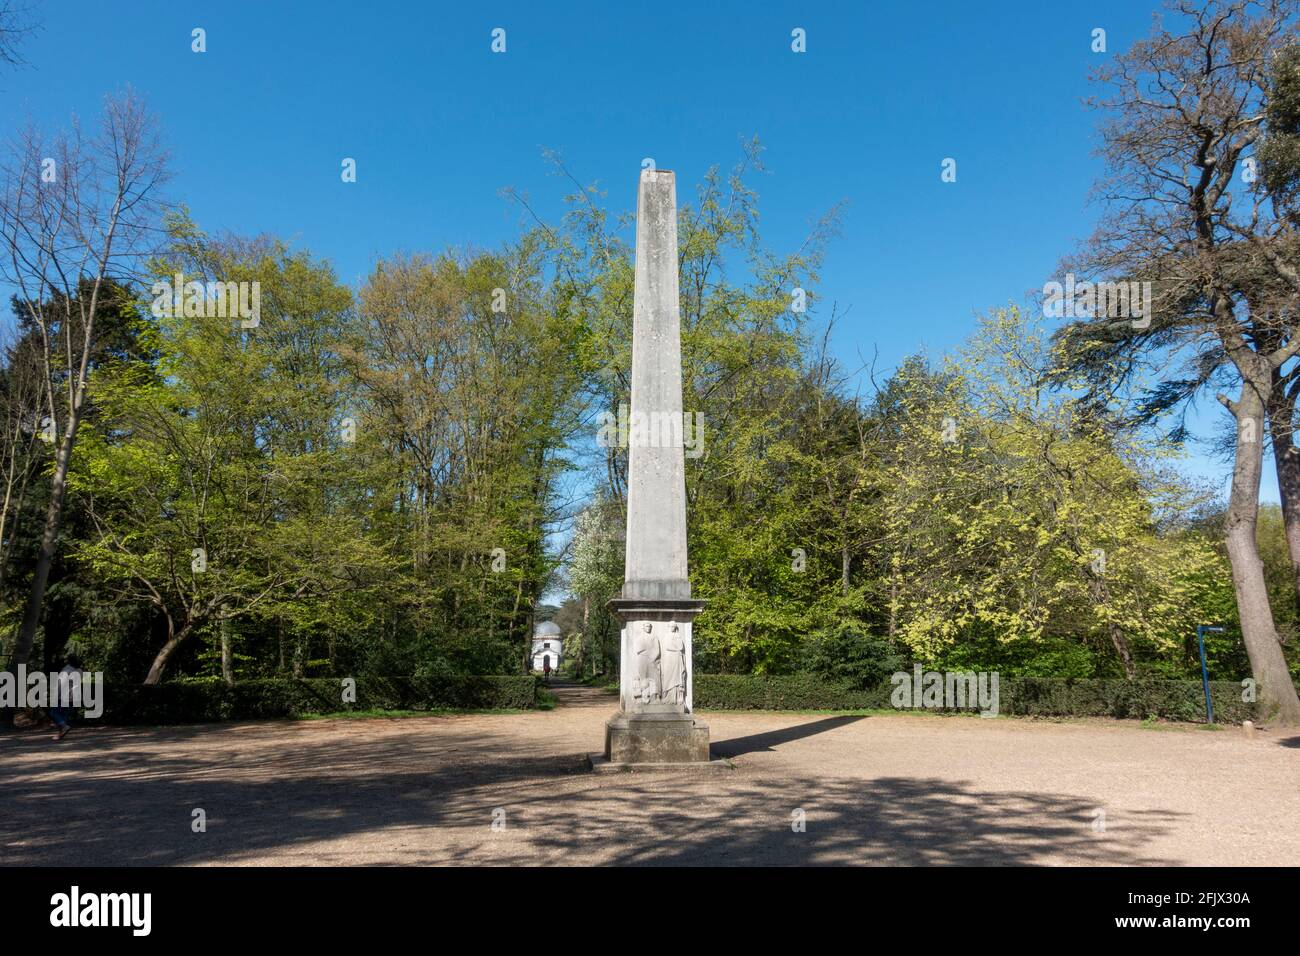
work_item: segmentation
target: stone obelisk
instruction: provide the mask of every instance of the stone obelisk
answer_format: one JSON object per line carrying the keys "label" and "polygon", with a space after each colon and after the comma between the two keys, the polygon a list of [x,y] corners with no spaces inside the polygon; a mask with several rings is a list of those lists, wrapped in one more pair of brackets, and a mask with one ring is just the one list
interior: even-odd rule
{"label": "stone obelisk", "polygon": [[688,577],[675,177],[672,171],[643,169],[639,181],[636,234],[631,393],[627,440],[629,451],[625,578],[620,597],[608,602],[622,622],[619,711],[606,724],[605,759],[612,765],[699,763],[709,761],[708,727],[693,716],[692,622],[705,603],[692,598]]}

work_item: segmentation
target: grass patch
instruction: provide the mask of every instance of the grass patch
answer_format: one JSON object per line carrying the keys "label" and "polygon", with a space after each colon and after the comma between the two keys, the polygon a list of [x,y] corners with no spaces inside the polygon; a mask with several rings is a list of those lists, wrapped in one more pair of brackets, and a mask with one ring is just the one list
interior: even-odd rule
{"label": "grass patch", "polygon": [[602,674],[600,675],[588,675],[579,679],[578,682],[585,686],[592,687],[608,691],[618,692],[619,688],[618,677]]}
{"label": "grass patch", "polygon": [[1218,729],[1218,725],[1210,725],[1188,721],[1178,721],[1151,715],[1138,722],[1142,729],[1158,731],[1167,731],[1187,729],[1189,727],[1201,729]]}

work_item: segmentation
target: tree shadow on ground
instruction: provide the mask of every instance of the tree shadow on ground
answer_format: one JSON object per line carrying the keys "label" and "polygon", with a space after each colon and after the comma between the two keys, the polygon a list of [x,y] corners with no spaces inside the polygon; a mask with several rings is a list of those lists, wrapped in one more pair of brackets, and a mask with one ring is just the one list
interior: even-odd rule
{"label": "tree shadow on ground", "polygon": [[[36,750],[48,740],[20,741],[6,762],[6,812],[0,816],[0,862],[9,865],[106,865],[235,863],[272,857],[279,863],[420,863],[688,865],[953,864],[1014,865],[1044,862],[1155,866],[1179,861],[1153,858],[1144,848],[1166,831],[1178,814],[1161,810],[1129,814],[1110,809],[1105,832],[1096,829],[1096,805],[1072,794],[991,791],[952,779],[852,778],[797,780],[752,764],[716,776],[594,775],[582,772],[581,753],[526,754],[518,736],[452,720],[428,731],[374,735],[313,732],[299,724],[250,724],[86,733],[53,760]],[[191,832],[192,809],[205,809],[207,833]],[[792,732],[827,723],[819,720],[775,735],[797,748]],[[750,752],[770,733],[732,741]],[[504,810],[505,830],[492,829],[496,810]]]}

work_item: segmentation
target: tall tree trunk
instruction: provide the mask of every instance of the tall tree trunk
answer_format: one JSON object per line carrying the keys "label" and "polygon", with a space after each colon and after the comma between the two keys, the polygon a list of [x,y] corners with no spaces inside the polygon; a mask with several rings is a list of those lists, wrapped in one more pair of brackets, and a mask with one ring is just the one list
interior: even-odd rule
{"label": "tall tree trunk", "polygon": [[[17,460],[17,449],[16,444],[11,450],[7,474],[6,486],[3,505],[0,509],[0,593],[7,578],[14,535],[10,529],[14,526],[23,512],[26,503],[28,488],[31,477],[31,470],[25,462],[22,468],[22,477],[15,497],[13,487],[15,479],[14,472],[18,469]],[[31,454],[30,448],[26,454]]]}
{"label": "tall tree trunk", "polygon": [[889,613],[887,628],[887,636],[891,641],[896,637],[897,617],[897,605],[898,589],[897,572],[891,569]]}
{"label": "tall tree trunk", "polygon": [[[1137,672],[1130,645],[1121,627],[1112,620],[1106,623],[1107,633],[1121,663],[1127,680],[1136,680]],[[1090,593],[1095,607],[1102,607],[1110,601],[1109,589],[1102,574],[1090,569],[1087,573]]]}
{"label": "tall tree trunk", "polygon": [[84,384],[78,388],[56,457],[40,550],[22,622],[9,667],[15,673],[18,666],[28,662],[39,622],[51,567],[57,546],[67,484],[67,474],[81,414],[84,389]]}
{"label": "tall tree trunk", "polygon": [[179,631],[175,631],[173,623],[169,617],[167,621],[168,629],[168,639],[156,656],[143,683],[147,686],[156,685],[160,682],[171,659],[175,652],[191,633],[192,625],[187,622]]}
{"label": "tall tree trunk", "polygon": [[1121,661],[1127,680],[1135,680],[1137,675],[1136,668],[1128,641],[1119,625],[1114,622],[1109,622],[1107,626],[1109,637]]}
{"label": "tall tree trunk", "polygon": [[586,651],[589,641],[590,600],[589,596],[583,596],[582,632],[579,641],[579,677],[585,677]]}
{"label": "tall tree trunk", "polygon": [[1273,385],[1268,404],[1267,415],[1274,456],[1285,535],[1292,567],[1293,586],[1295,591],[1297,612],[1300,613],[1300,451],[1294,443],[1294,422],[1296,399],[1295,389],[1300,388],[1300,376],[1289,383],[1278,369],[1274,369],[1272,379]]}
{"label": "tall tree trunk", "polygon": [[1242,392],[1235,403],[1220,397],[1237,421],[1235,458],[1227,518],[1226,543],[1231,565],[1243,638],[1258,691],[1259,709],[1264,720],[1290,726],[1300,725],[1300,701],[1286,665],[1271,612],[1262,563],[1258,550],[1256,531],[1261,475],[1265,405],[1271,392],[1271,371],[1262,357],[1239,355],[1234,357],[1243,378]]}
{"label": "tall tree trunk", "polygon": [[222,619],[219,626],[220,639],[221,667],[223,682],[228,686],[233,686],[233,669],[231,640],[228,620]]}

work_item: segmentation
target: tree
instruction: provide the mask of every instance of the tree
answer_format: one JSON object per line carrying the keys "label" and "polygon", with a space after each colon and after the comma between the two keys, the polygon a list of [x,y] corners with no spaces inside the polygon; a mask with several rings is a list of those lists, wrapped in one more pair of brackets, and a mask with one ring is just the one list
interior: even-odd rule
{"label": "tree", "polygon": [[619,595],[624,577],[626,515],[623,504],[599,490],[596,497],[577,515],[571,544],[567,576],[571,591],[582,598],[581,628],[584,663],[589,656],[600,673],[610,663],[616,663],[619,655],[614,652],[613,635],[618,632],[615,618],[606,606],[609,600]]}
{"label": "tree", "polygon": [[158,144],[156,125],[140,100],[130,92],[106,99],[98,137],[84,142],[78,128],[47,143],[35,129],[28,129],[10,148],[0,197],[0,276],[18,289],[18,300],[38,332],[46,406],[55,429],[56,447],[41,543],[23,618],[11,655],[10,669],[27,662],[40,620],[50,569],[57,548],[72,453],[89,398],[89,372],[105,290],[137,275],[152,242],[160,203],[159,190],[166,178],[165,156]]}
{"label": "tree", "polygon": [[[1250,230],[1239,230],[1268,267],[1252,277],[1254,284],[1273,286],[1267,299],[1294,315],[1300,291],[1292,265],[1300,254],[1300,244],[1295,231],[1300,222],[1300,45],[1293,41],[1273,52],[1264,99],[1264,133],[1257,150],[1260,169],[1254,188],[1255,207]],[[1300,363],[1291,363],[1290,369],[1275,368],[1267,413],[1292,572],[1294,606],[1300,610],[1300,449],[1296,445],[1297,399],[1300,395]],[[1266,202],[1267,214],[1260,216]]]}
{"label": "tree", "polygon": [[365,444],[355,453],[341,435],[340,344],[350,329],[350,294],[325,266],[269,240],[212,242],[177,223],[176,249],[156,264],[169,296],[175,271],[206,288],[209,281],[256,284],[261,307],[251,328],[239,317],[206,315],[208,302],[154,316],[149,324],[157,362],[109,366],[94,376],[105,417],[83,440],[84,465],[73,475],[72,488],[90,515],[95,532],[77,546],[76,555],[123,598],[152,606],[166,623],[166,636],[144,679],[148,685],[160,682],[178,651],[197,633],[209,631],[220,641],[223,677],[232,681],[232,624],[236,621],[273,621],[295,632],[336,634],[372,624],[385,577],[395,569],[382,525],[375,521],[364,487]]}
{"label": "tree", "polygon": [[573,408],[578,389],[570,354],[574,322],[548,299],[535,237],[528,237],[499,253],[396,256],[380,263],[360,291],[362,334],[346,355],[365,413],[366,428],[373,430],[395,465],[392,505],[403,521],[402,539],[417,588],[410,609],[410,625],[428,640],[447,647],[474,633],[485,647],[510,648],[511,669],[524,668],[531,641],[533,611],[557,567],[546,546],[548,533],[563,519],[557,481],[568,465],[562,452],[577,423]]}
{"label": "tree", "polygon": [[1043,331],[1013,308],[994,312],[938,378],[923,375],[916,385],[901,384],[908,408],[886,483],[886,553],[891,556],[899,637],[923,660],[940,660],[956,642],[989,639],[995,655],[998,645],[1057,645],[1110,661],[1130,680],[1138,675],[1139,649],[1149,658],[1178,646],[1220,563],[1208,541],[1163,527],[1195,502],[1157,465],[1173,451],[1126,439],[1073,397],[1048,387],[1057,356]]}
{"label": "tree", "polygon": [[[1286,282],[1285,227],[1258,200],[1248,216],[1234,207],[1236,175],[1262,135],[1269,58],[1294,26],[1297,5],[1289,0],[1196,3],[1178,0],[1168,5],[1178,24],[1172,31],[1158,22],[1154,31],[1097,73],[1111,94],[1093,104],[1107,112],[1102,127],[1102,154],[1108,170],[1098,189],[1104,204],[1100,225],[1078,261],[1090,275],[1153,282],[1158,293],[1150,304],[1152,324],[1142,343],[1190,355],[1206,377],[1222,364],[1240,385],[1237,397],[1217,396],[1235,420],[1234,463],[1225,534],[1244,640],[1266,717],[1285,724],[1300,723],[1300,700],[1290,679],[1272,615],[1255,536],[1266,416],[1279,373],[1300,351],[1293,308],[1272,294],[1280,283],[1247,284],[1242,276],[1263,262]],[[1101,315],[1078,334],[1126,342],[1135,317],[1128,315]]]}
{"label": "tree", "polygon": [[22,41],[38,29],[38,25],[31,15],[29,8],[11,0],[3,0],[0,4],[0,62],[12,66],[21,65],[24,61],[20,52],[20,46]]}
{"label": "tree", "polygon": [[16,525],[24,517],[31,487],[44,458],[42,441],[51,433],[42,427],[41,404],[41,372],[30,337],[20,337],[4,350],[4,367],[0,372],[0,471],[0,594],[6,580],[17,535]]}

